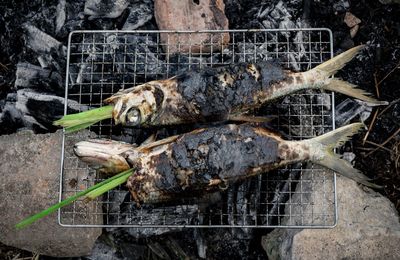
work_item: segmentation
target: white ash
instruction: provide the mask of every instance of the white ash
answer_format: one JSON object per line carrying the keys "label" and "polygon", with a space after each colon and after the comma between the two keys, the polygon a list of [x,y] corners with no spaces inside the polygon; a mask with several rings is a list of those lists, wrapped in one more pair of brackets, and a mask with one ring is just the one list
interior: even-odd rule
{"label": "white ash", "polygon": [[341,157],[343,157],[341,158],[353,164],[354,160],[356,157],[356,155],[352,152],[344,152]]}

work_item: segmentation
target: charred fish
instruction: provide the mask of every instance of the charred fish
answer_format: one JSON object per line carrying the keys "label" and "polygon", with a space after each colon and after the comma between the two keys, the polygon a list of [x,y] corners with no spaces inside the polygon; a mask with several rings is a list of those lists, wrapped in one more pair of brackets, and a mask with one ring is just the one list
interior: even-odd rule
{"label": "charred fish", "polygon": [[122,90],[104,101],[112,105],[76,114],[67,115],[55,122],[55,125],[65,126],[67,131],[79,130],[106,118],[113,118],[116,124],[120,124],[128,126],[153,126],[183,124],[187,123],[232,120],[238,121],[246,119],[243,115],[250,111],[276,99],[305,89],[322,89],[337,92],[378,105],[387,104],[387,102],[377,100],[348,82],[337,79],[331,77],[356,55],[364,46],[357,46],[329,60],[306,72],[294,72],[282,69],[277,63],[265,61],[256,64],[252,63],[241,63],[218,67],[208,67],[201,69],[194,69],[168,79],[151,81],[141,85]]}
{"label": "charred fish", "polygon": [[127,185],[136,203],[155,203],[170,200],[178,197],[200,195],[205,192],[211,192],[226,188],[229,184],[287,165],[299,162],[309,161],[326,167],[366,185],[373,186],[364,175],[354,168],[346,161],[341,159],[333,153],[333,149],[341,145],[361,129],[364,125],[360,123],[355,123],[311,139],[299,141],[290,141],[284,140],[277,134],[267,129],[246,124],[240,125],[227,125],[196,130],[182,135],[171,137],[142,146],[136,148],[130,144],[107,140],[90,140],[77,143],[74,148],[74,152],[81,160],[106,173],[113,174],[132,168],[135,172],[128,178]]}

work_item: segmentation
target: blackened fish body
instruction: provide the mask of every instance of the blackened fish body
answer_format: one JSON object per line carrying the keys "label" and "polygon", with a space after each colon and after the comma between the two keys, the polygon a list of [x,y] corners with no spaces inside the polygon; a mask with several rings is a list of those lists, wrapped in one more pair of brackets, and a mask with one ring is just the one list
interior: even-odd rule
{"label": "blackened fish body", "polygon": [[180,136],[176,136],[138,147],[114,141],[100,140],[85,141],[76,144],[74,151],[79,158],[106,172],[114,174],[132,168],[136,171],[129,178],[127,184],[134,200],[138,203],[154,203],[182,197],[195,196],[225,188],[231,183],[286,165],[303,161],[311,161],[334,170],[357,181],[371,186],[367,179],[347,162],[337,157],[332,153],[332,149],[340,145],[361,128],[363,124],[353,124],[335,130],[322,136],[307,140],[299,141],[285,141],[276,134],[263,128],[246,125],[228,125],[197,130]]}
{"label": "blackened fish body", "polygon": [[223,127],[206,129],[199,132],[186,134],[159,150],[152,151],[144,159],[133,165],[136,170],[136,174],[132,176],[128,182],[128,186],[132,194],[141,201],[149,202],[158,201],[162,198],[169,199],[184,194],[197,194],[218,189],[238,180],[243,179],[276,167],[282,159],[279,155],[279,141],[273,137],[257,133],[255,128],[247,126],[228,125]]}
{"label": "blackened fish body", "polygon": [[230,114],[241,113],[255,107],[260,106],[263,102],[259,99],[271,88],[274,83],[287,80],[288,76],[278,65],[270,62],[262,62],[257,64],[243,63],[213,68],[208,67],[202,70],[197,69],[175,77],[178,93],[192,106],[187,108],[188,110],[193,109],[198,112],[198,120],[207,121],[227,120]]}
{"label": "blackened fish body", "polygon": [[265,61],[257,63],[240,63],[217,67],[207,67],[200,69],[194,69],[168,79],[152,81],[145,84],[121,91],[106,100],[106,102],[114,104],[113,117],[116,123],[127,125],[154,126],[211,121],[222,121],[236,118],[266,103],[286,95],[305,89],[324,89],[343,93],[370,102],[378,104],[387,104],[367,96],[353,85],[347,82],[331,78],[333,74],[351,60],[363,46],[358,46],[306,72],[294,72],[282,69],[277,63]]}

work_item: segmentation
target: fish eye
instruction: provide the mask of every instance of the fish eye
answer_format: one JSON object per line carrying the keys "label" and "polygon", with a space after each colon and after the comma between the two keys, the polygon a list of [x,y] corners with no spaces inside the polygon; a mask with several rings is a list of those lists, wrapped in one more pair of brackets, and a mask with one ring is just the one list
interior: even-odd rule
{"label": "fish eye", "polygon": [[139,109],[135,108],[131,108],[126,114],[126,124],[129,126],[136,126],[140,124],[141,122],[141,114]]}

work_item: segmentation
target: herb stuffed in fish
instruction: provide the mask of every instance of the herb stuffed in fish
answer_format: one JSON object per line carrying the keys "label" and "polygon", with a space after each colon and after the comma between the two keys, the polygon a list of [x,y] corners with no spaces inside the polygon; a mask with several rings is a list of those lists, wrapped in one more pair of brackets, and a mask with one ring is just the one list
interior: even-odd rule
{"label": "herb stuffed in fish", "polygon": [[236,121],[246,121],[245,114],[251,110],[283,96],[307,89],[321,89],[337,92],[378,105],[387,104],[387,102],[377,100],[348,82],[337,79],[331,77],[356,55],[364,46],[357,46],[329,60],[306,72],[294,72],[282,69],[277,63],[265,61],[256,64],[252,63],[241,63],[217,67],[208,67],[201,69],[194,69],[168,79],[151,81],[147,83],[127,89],[121,90],[104,101],[110,105],[76,114],[67,115],[53,124],[65,127],[67,131],[75,131],[89,126],[106,118],[113,118],[115,123],[127,126],[153,126],[170,125],[201,122],[235,120]]}
{"label": "herb stuffed in fish", "polygon": [[196,130],[192,132],[158,141],[139,147],[135,147],[130,144],[107,140],[93,140],[80,142],[75,145],[74,152],[81,160],[106,173],[113,174],[133,168],[133,174],[127,179],[127,186],[132,194],[132,198],[138,203],[157,203],[183,197],[200,196],[207,192],[217,191],[226,187],[232,183],[287,165],[299,162],[309,161],[324,166],[365,185],[378,187],[368,182],[368,178],[354,168],[350,164],[333,153],[333,149],[341,145],[361,129],[364,125],[360,123],[355,123],[311,139],[299,141],[288,141],[283,139],[277,134],[267,129],[246,124],[240,125],[227,125]]}

